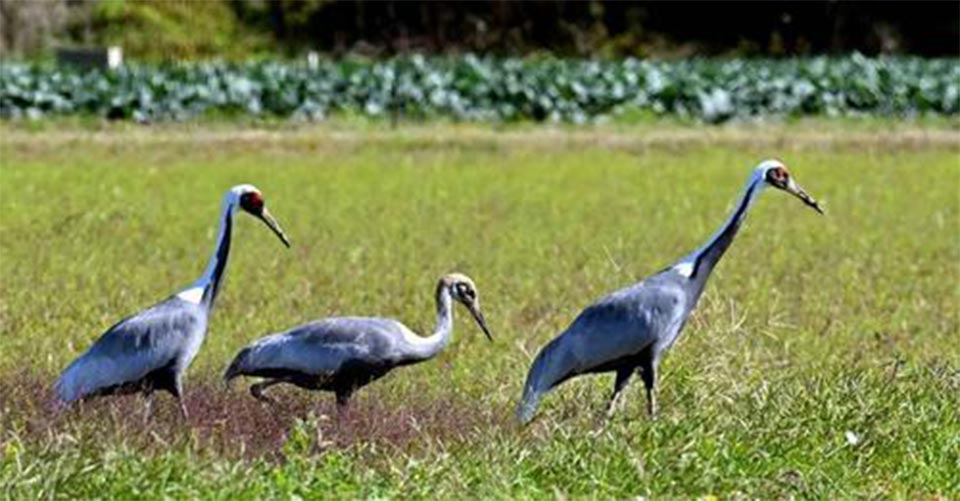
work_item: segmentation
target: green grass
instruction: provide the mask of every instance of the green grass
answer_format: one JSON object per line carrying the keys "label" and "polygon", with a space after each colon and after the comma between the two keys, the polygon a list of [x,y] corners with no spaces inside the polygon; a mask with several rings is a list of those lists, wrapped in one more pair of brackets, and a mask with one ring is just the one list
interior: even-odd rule
{"label": "green grass", "polygon": [[[960,497],[960,349],[957,345],[960,296],[960,157],[955,130],[854,131],[787,125],[771,128],[632,130],[515,129],[501,132],[461,126],[365,130],[314,127],[261,131],[178,127],[45,130],[0,129],[0,374],[9,376],[0,388],[0,493],[13,498],[155,497],[241,499],[302,497],[495,498],[625,498],[638,496],[873,497]],[[396,423],[414,436],[404,442],[358,437],[346,445],[326,446],[316,432],[330,426],[315,412],[304,412],[274,453],[239,456],[204,439],[202,414],[183,430],[162,398],[155,435],[136,432],[139,421],[122,416],[132,399],[102,400],[81,412],[46,423],[38,388],[17,392],[17,381],[48,382],[112,323],[188,284],[200,273],[212,249],[219,199],[225,188],[242,181],[258,185],[295,244],[288,252],[256,220],[239,214],[227,279],[205,345],[188,374],[187,394],[212,387],[230,356],[250,339],[322,316],[353,313],[394,316],[423,331],[433,325],[431,290],[439,274],[459,269],[476,279],[496,344],[488,344],[459,309],[454,343],[435,361],[400,370],[357,394],[361,407],[451,406],[455,420],[424,417],[424,424]],[[531,357],[595,298],[659,270],[703,242],[724,219],[752,165],[771,155],[783,158],[801,184],[827,204],[822,218],[787,195],[770,190],[757,203],[744,230],[713,276],[695,317],[662,365],[659,420],[645,418],[642,391],[632,386],[625,412],[597,431],[613,376],[580,377],[547,396],[536,423],[523,431],[512,426],[512,414]],[[285,391],[283,397],[309,403],[333,398]],[[240,424],[258,410],[225,418]],[[249,399],[236,389],[224,402]]]}

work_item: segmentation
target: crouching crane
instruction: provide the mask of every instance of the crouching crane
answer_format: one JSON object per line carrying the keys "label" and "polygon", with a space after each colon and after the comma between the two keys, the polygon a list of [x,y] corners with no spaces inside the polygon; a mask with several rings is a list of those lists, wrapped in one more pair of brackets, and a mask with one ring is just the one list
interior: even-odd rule
{"label": "crouching crane", "polygon": [[289,241],[278,223],[266,208],[261,192],[252,185],[238,185],[226,192],[223,199],[216,246],[205,272],[195,283],[165,300],[137,314],[124,319],[107,330],[88,350],[65,369],[55,387],[56,394],[62,402],[68,404],[77,400],[112,394],[143,393],[147,399],[145,417],[149,417],[153,392],[158,389],[170,392],[177,401],[183,419],[189,414],[182,400],[183,374],[198,352],[204,339],[213,305],[219,291],[227,263],[230,247],[234,213],[238,208],[262,220],[288,248]]}
{"label": "crouching crane", "polygon": [[654,416],[657,408],[654,390],[661,358],[677,339],[703,291],[708,277],[735,237],[753,201],[768,185],[794,195],[807,205],[822,214],[821,207],[793,179],[784,164],[776,160],[766,160],[757,166],[749,176],[743,195],[729,219],[704,246],[662,271],[634,285],[610,294],[582,311],[567,330],[547,344],[537,355],[529,371],[517,413],[518,420],[524,424],[532,420],[543,395],[558,385],[573,377],[588,373],[615,372],[614,389],[609,401],[607,415],[613,416],[623,391],[635,373],[639,373],[646,390],[648,415]]}
{"label": "crouching crane", "polygon": [[224,374],[226,383],[239,376],[260,377],[264,380],[249,387],[252,396],[264,402],[276,403],[262,392],[270,387],[284,382],[309,390],[321,390],[335,393],[339,415],[343,415],[354,391],[384,376],[394,368],[426,361],[437,355],[450,341],[453,329],[453,301],[459,302],[466,307],[488,339],[493,340],[483,316],[476,287],[473,281],[465,275],[454,273],[440,278],[435,294],[437,319],[434,333],[428,337],[421,337],[396,320],[384,318],[360,317],[326,318],[259,339],[239,352]]}

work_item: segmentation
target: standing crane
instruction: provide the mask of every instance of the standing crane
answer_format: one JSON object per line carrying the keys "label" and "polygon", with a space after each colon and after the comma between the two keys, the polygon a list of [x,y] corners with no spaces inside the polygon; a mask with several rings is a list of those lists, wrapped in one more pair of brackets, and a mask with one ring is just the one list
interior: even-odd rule
{"label": "standing crane", "polygon": [[227,191],[223,198],[217,241],[215,250],[203,275],[189,287],[137,314],[124,319],[107,330],[88,350],[65,369],[54,389],[62,402],[68,404],[77,400],[112,394],[142,393],[146,400],[145,418],[150,416],[153,392],[158,389],[170,392],[177,401],[181,415],[185,420],[188,415],[182,396],[183,374],[198,352],[204,339],[213,305],[220,288],[229,255],[234,212],[239,208],[261,220],[289,247],[289,241],[278,223],[266,208],[261,192],[253,185],[238,185]]}
{"label": "standing crane", "polygon": [[565,332],[555,338],[539,352],[529,371],[517,412],[518,419],[523,425],[531,421],[544,394],[569,379],[582,374],[616,372],[614,388],[608,404],[607,417],[614,415],[623,390],[636,372],[645,384],[648,414],[653,418],[657,409],[654,391],[660,359],[677,339],[703,291],[708,277],[734,239],[753,201],[768,185],[796,196],[805,204],[823,215],[820,205],[794,181],[784,164],[777,160],[765,160],[751,172],[742,196],[731,216],[704,246],[681,259],[677,263],[638,283],[608,295],[582,311]]}
{"label": "standing crane", "polygon": [[285,382],[308,390],[335,392],[339,415],[344,415],[353,392],[384,376],[394,368],[419,363],[435,357],[450,341],[453,329],[453,301],[460,302],[466,307],[488,339],[492,338],[481,310],[476,286],[470,278],[462,274],[452,273],[440,278],[435,293],[437,319],[433,334],[423,338],[395,319],[368,317],[348,317],[326,318],[259,339],[240,351],[226,370],[224,378],[227,383],[240,375],[265,378],[249,387],[252,397],[273,404],[274,400],[263,393],[269,387]]}

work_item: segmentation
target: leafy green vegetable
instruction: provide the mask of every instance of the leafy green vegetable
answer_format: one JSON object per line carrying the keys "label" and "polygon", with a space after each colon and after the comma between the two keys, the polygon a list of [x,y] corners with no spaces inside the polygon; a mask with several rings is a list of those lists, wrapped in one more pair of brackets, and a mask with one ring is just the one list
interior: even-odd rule
{"label": "leafy green vegetable", "polygon": [[445,58],[410,55],[379,62],[325,61],[313,68],[294,63],[187,63],[155,66],[133,65],[114,71],[84,71],[60,67],[7,64],[0,67],[0,118],[87,114],[140,121],[182,119],[210,112],[315,120],[340,111],[373,117],[446,118],[471,121],[543,120],[580,123],[634,109],[716,123],[731,119],[763,116],[848,115],[906,116],[927,115],[957,115],[960,110],[960,65],[956,59],[868,58],[856,54],[850,57],[777,60],[695,60],[678,62],[498,59],[471,55]]}

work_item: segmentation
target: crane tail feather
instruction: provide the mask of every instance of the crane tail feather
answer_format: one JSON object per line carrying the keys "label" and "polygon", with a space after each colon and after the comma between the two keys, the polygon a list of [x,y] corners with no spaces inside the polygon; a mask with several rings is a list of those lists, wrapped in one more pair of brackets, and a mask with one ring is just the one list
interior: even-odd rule
{"label": "crane tail feather", "polygon": [[228,387],[231,381],[244,373],[243,365],[247,357],[250,352],[250,348],[245,348],[239,352],[223,374],[223,381]]}
{"label": "crane tail feather", "polygon": [[535,416],[540,400],[542,394],[537,392],[525,390],[523,398],[517,408],[517,419],[521,425],[526,425],[530,423]]}
{"label": "crane tail feather", "polygon": [[532,420],[537,410],[542,397],[553,385],[547,376],[549,372],[548,366],[550,347],[548,344],[537,356],[530,368],[524,387],[523,395],[517,409],[517,418],[521,425],[526,425]]}
{"label": "crane tail feather", "polygon": [[62,378],[54,384],[53,389],[53,394],[55,399],[60,403],[64,404],[68,404],[74,399],[68,390]]}
{"label": "crane tail feather", "polygon": [[63,371],[53,387],[53,391],[55,398],[64,404],[69,404],[84,397],[89,391],[83,388],[91,385],[83,383],[87,379],[83,374],[89,371],[86,364],[87,356],[82,356],[73,362]]}

